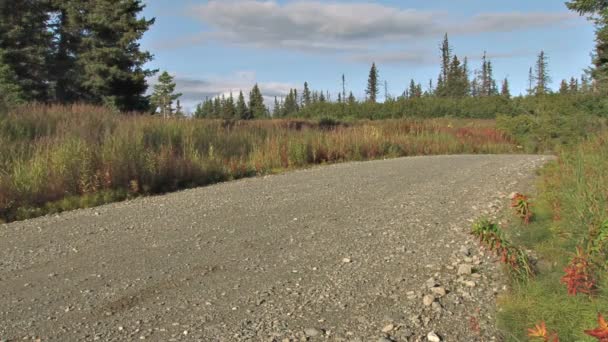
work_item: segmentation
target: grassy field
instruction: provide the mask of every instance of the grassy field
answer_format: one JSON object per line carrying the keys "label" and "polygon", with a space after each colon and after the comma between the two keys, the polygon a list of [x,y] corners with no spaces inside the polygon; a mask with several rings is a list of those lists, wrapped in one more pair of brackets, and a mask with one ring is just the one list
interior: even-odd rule
{"label": "grassy field", "polygon": [[[585,330],[595,329],[598,325],[598,312],[608,317],[608,133],[603,133],[576,146],[562,151],[557,162],[551,164],[543,170],[540,180],[538,197],[533,203],[534,219],[530,225],[513,224],[506,229],[509,236],[518,244],[534,251],[538,258],[537,266],[538,274],[533,280],[526,282],[515,282],[510,294],[500,299],[500,323],[512,341],[528,341],[527,329],[545,321],[548,338],[553,332],[559,336],[560,341],[605,341],[586,334]],[[550,341],[540,337],[532,341]],[[567,267],[571,276],[565,277]],[[578,258],[573,261],[577,253],[579,248]]]}
{"label": "grassy field", "polygon": [[471,153],[511,153],[519,150],[512,140],[495,129],[493,120],[438,119],[408,119],[343,123],[327,120],[314,121],[298,120],[264,120],[248,122],[238,121],[179,119],[164,120],[157,117],[134,115],[119,115],[98,107],[82,106],[60,107],[27,106],[0,116],[0,219],[8,222],[81,207],[88,207],[141,195],[161,193],[255,175],[265,174],[317,164],[417,155]]}

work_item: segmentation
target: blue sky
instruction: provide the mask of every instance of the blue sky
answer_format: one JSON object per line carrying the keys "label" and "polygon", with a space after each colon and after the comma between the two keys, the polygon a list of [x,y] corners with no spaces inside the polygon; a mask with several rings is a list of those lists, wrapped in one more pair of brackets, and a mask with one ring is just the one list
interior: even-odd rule
{"label": "blue sky", "polygon": [[580,75],[590,63],[590,53],[593,48],[593,26],[584,19],[568,11],[562,1],[540,0],[483,1],[479,0],[400,0],[355,1],[351,0],[318,1],[224,0],[217,1],[191,0],[143,0],[147,5],[143,15],[156,18],[156,23],[144,37],[141,46],[156,55],[150,67],[166,70],[176,76],[179,90],[184,93],[183,102],[190,108],[204,98],[242,89],[247,93],[254,83],[259,83],[263,93],[270,98],[283,95],[292,87],[301,88],[305,80],[315,89],[337,93],[341,86],[341,74],[346,74],[347,86],[358,97],[363,97],[370,65],[374,60],[379,68],[381,81],[388,81],[389,94],[401,94],[412,78],[426,86],[430,78],[437,79],[439,58],[438,47],[445,31],[449,34],[454,53],[461,57],[468,56],[472,69],[479,68],[481,54],[486,50],[494,65],[496,79],[508,77],[514,94],[523,92],[527,83],[527,72],[541,49],[548,53],[550,70],[555,89],[561,79]]}

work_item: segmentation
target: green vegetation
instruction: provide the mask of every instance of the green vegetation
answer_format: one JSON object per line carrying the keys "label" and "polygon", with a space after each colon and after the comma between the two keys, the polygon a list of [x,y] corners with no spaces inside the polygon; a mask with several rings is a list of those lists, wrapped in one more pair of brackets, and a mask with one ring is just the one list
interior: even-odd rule
{"label": "green vegetation", "polygon": [[[540,193],[534,204],[536,218],[528,225],[513,224],[509,231],[516,243],[533,250],[538,254],[538,274],[533,281],[513,284],[512,292],[500,299],[501,312],[500,321],[503,328],[510,332],[512,341],[526,340],[526,329],[543,320],[549,329],[556,332],[562,341],[594,341],[583,332],[593,328],[599,312],[605,314],[608,309],[608,204],[608,135],[603,133],[560,153],[558,161],[550,164],[543,170],[539,187]],[[572,259],[579,258],[574,264],[576,269],[572,269]]]}
{"label": "green vegetation", "polygon": [[24,106],[0,116],[0,218],[7,221],[26,218],[81,207],[87,207],[140,195],[160,193],[253,175],[269,173],[316,164],[415,155],[471,153],[504,153],[517,151],[516,147],[506,135],[495,130],[493,121],[448,119],[422,120],[415,119],[344,123],[331,119],[317,121],[293,120],[226,121],[222,120],[165,119],[137,115],[125,116],[99,107],[79,106]]}
{"label": "green vegetation", "polygon": [[141,50],[138,42],[154,21],[138,17],[144,7],[141,0],[101,1],[57,0],[24,0],[20,1],[0,1],[0,106],[13,105],[17,102],[66,103],[84,102],[97,105],[102,105],[125,111],[148,109],[148,99],[144,94],[147,89],[146,77],[153,75],[155,71],[146,69],[143,65],[152,59],[152,54]]}

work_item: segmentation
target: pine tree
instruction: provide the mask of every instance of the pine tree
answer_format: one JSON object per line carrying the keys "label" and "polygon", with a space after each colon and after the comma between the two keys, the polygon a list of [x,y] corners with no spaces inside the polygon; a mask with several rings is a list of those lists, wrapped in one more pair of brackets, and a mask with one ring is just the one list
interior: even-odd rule
{"label": "pine tree", "polygon": [[608,91],[608,1],[604,0],[572,0],[566,3],[569,9],[577,12],[581,15],[589,15],[590,19],[594,21],[596,28],[596,43],[595,50],[593,54],[593,68],[591,68],[590,73],[596,87],[603,92]]}
{"label": "pine tree", "polygon": [[183,108],[179,99],[176,101],[175,116],[179,117],[183,117],[184,115]]}
{"label": "pine tree", "polygon": [[0,50],[0,110],[7,109],[4,107],[12,107],[19,104],[23,102],[25,97],[23,92],[19,85],[18,81],[17,76],[13,71],[10,66],[3,62],[3,52],[4,51]]}
{"label": "pine tree", "polygon": [[236,105],[236,113],[235,113],[237,118],[243,120],[250,118],[250,115],[249,110],[245,101],[244,95],[242,91],[243,90],[239,91],[239,94]]}
{"label": "pine tree", "polygon": [[34,0],[21,0],[17,1],[4,0],[0,2],[0,39],[1,63],[4,75],[2,88],[19,89],[19,97],[27,101],[36,101],[45,102],[49,100],[49,63],[52,41],[52,34],[46,25],[50,20],[48,12],[50,8],[48,1]]}
{"label": "pine tree", "polygon": [[442,81],[447,83],[449,77],[450,69],[450,65],[452,62],[452,55],[451,57],[452,50],[449,43],[448,35],[449,34],[445,33],[443,41],[440,48],[442,61],[441,68],[441,77]]}
{"label": "pine tree", "polygon": [[342,74],[342,99],[345,100],[346,98],[346,85],[345,74]]}
{"label": "pine tree", "polygon": [[417,85],[413,79],[411,79],[408,90],[406,91],[407,95],[408,98],[412,98],[417,97],[416,94]]}
{"label": "pine tree", "polygon": [[174,93],[176,86],[174,79],[169,73],[165,71],[160,75],[158,79],[158,83],[154,87],[154,91],[151,97],[151,103],[153,104],[154,108],[158,109],[159,112],[165,119],[173,114],[173,106],[172,108],[173,101],[177,100],[182,94],[178,93]]}
{"label": "pine tree", "polygon": [[249,109],[251,116],[246,118],[249,119],[258,118],[262,118],[267,117],[268,111],[264,103],[264,99],[262,94],[257,83],[256,83],[252,89],[250,93],[249,100]]}
{"label": "pine tree", "polygon": [[272,114],[273,118],[277,118],[282,116],[283,114],[282,108],[281,105],[278,100],[277,96],[275,96],[274,99],[274,105]]}
{"label": "pine tree", "polygon": [[509,82],[506,76],[502,82],[501,89],[501,96],[505,98],[509,98],[511,97],[510,90]]}
{"label": "pine tree", "polygon": [[533,95],[535,91],[534,86],[534,82],[535,80],[532,67],[530,67],[528,75],[528,84],[527,93],[529,96]]}
{"label": "pine tree", "polygon": [[551,80],[549,75],[548,64],[548,59],[544,51],[541,51],[538,56],[537,61],[535,65],[535,69],[534,80],[536,81],[535,94],[538,95],[543,95],[551,91],[548,87]]}
{"label": "pine tree", "polygon": [[320,103],[324,103],[326,102],[326,98],[323,92],[320,92],[320,94],[318,98],[318,102]]}
{"label": "pine tree", "polygon": [[50,11],[53,19],[49,24],[49,29],[54,37],[49,65],[49,83],[51,88],[50,101],[62,103],[71,103],[85,100],[89,101],[91,97],[86,92],[82,85],[85,65],[76,63],[82,50],[82,39],[87,31],[87,20],[92,4],[86,1],[70,0],[51,0],[52,5]]}
{"label": "pine tree", "polygon": [[571,77],[569,84],[569,91],[572,93],[578,93],[579,89],[579,83],[577,78]]}
{"label": "pine tree", "polygon": [[152,55],[140,49],[139,41],[155,20],[138,17],[144,8],[142,0],[123,0],[119,1],[105,0],[87,2],[87,11],[80,49],[76,62],[82,72],[80,76],[82,88],[87,92],[84,98],[93,103],[110,105],[122,110],[134,110],[145,109],[149,103],[144,95],[147,89],[146,77],[152,76],[155,72],[144,67],[146,63],[152,59]]}
{"label": "pine tree", "polygon": [[222,105],[221,100],[219,96],[216,96],[213,101],[211,115],[212,118],[217,118],[221,117],[222,111]]}
{"label": "pine tree", "polygon": [[223,114],[223,118],[229,120],[237,118],[236,112],[236,108],[233,95],[231,91],[230,94],[228,98],[223,101],[223,106],[222,110]]}
{"label": "pine tree", "polygon": [[367,100],[370,102],[374,103],[377,101],[378,91],[378,82],[379,74],[377,69],[375,63],[373,63],[369,73],[368,84],[366,90]]}
{"label": "pine tree", "polygon": [[209,118],[213,116],[213,101],[211,100],[207,97],[203,102],[202,104],[198,104],[195,111],[194,116],[196,118]]}
{"label": "pine tree", "polygon": [[352,90],[349,94],[348,99],[348,103],[349,105],[353,105],[357,103],[356,99],[352,92]]}
{"label": "pine tree", "polygon": [[295,90],[294,89],[290,89],[289,94],[286,96],[283,107],[283,115],[288,116],[286,115],[291,115],[295,114],[298,110],[297,101],[297,94]]}
{"label": "pine tree", "polygon": [[429,79],[428,87],[427,91],[427,95],[429,96],[433,96],[435,94],[435,90],[433,84],[433,80],[431,79]]}
{"label": "pine tree", "polygon": [[312,99],[311,94],[308,83],[306,81],[304,84],[303,96],[302,94],[303,104],[305,106],[309,106],[311,103],[312,105]]}

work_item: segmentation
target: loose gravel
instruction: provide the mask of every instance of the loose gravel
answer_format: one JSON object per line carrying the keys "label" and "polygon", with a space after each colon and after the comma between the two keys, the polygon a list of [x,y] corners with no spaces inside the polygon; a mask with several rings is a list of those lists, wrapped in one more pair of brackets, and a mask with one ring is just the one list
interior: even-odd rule
{"label": "loose gravel", "polygon": [[452,156],[418,157],[327,166],[272,176],[248,179],[154,197],[146,198],[0,226],[0,341],[28,340],[55,341],[338,341],[501,341],[501,337],[495,326],[495,297],[506,289],[504,276],[494,257],[480,249],[468,232],[473,219],[483,214],[492,215],[505,206],[509,192],[530,190],[535,170],[551,158],[542,156],[504,155],[500,156]]}

